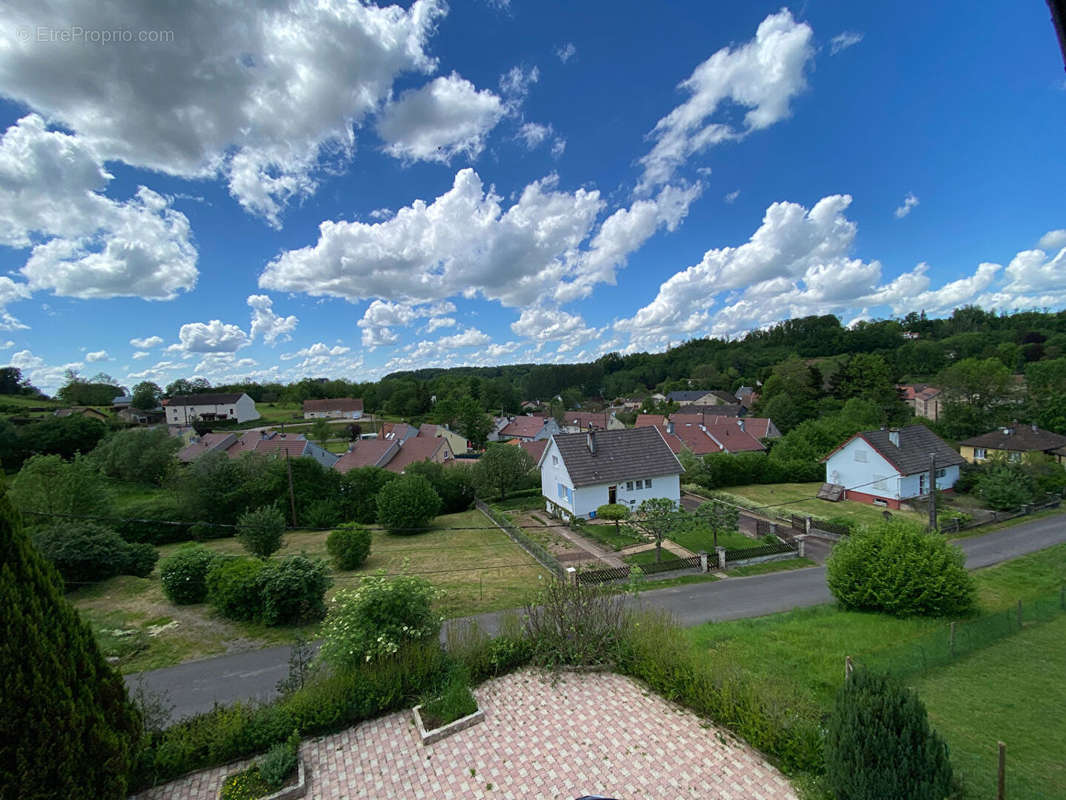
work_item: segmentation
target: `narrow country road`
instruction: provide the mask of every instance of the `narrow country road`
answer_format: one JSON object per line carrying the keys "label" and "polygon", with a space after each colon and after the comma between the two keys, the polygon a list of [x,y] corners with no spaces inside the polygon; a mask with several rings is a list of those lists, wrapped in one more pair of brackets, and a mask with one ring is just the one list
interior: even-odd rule
{"label": "narrow country road", "polygon": [[[707,622],[759,616],[791,609],[831,602],[831,597],[826,584],[824,565],[805,569],[646,591],[638,598],[641,606],[670,610],[685,627]],[[289,646],[277,646],[192,662],[127,677],[127,683],[133,688],[142,680],[146,691],[166,694],[173,707],[171,715],[174,719],[208,710],[216,703],[225,704],[242,699],[266,699],[274,694],[276,683],[287,675]],[[1055,515],[957,542],[966,555],[968,569],[974,569],[987,566],[1066,542],[1066,515]],[[493,612],[474,617],[487,632],[496,633],[503,612]]]}

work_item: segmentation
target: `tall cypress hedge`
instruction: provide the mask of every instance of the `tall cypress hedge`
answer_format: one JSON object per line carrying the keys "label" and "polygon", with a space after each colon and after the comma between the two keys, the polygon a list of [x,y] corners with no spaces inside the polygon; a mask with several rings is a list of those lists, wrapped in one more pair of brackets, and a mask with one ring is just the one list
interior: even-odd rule
{"label": "tall cypress hedge", "polygon": [[123,679],[111,669],[98,650],[91,631],[63,595],[59,575],[32,546],[5,494],[0,492],[0,800],[125,798],[128,777],[140,733],[140,718],[128,699]]}

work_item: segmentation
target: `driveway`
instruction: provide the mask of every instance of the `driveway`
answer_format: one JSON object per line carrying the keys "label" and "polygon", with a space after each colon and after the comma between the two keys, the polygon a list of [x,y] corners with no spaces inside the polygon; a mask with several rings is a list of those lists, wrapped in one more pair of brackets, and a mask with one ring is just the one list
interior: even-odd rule
{"label": "driveway", "polygon": [[[637,601],[641,606],[668,610],[686,627],[706,622],[760,616],[796,608],[828,603],[832,599],[826,584],[824,565],[799,570],[643,591]],[[240,699],[265,699],[274,695],[276,683],[287,675],[289,647],[280,646],[195,661],[142,674],[145,688],[153,693],[166,693],[174,706],[172,718],[208,711],[216,703],[228,704]],[[1054,515],[988,534],[958,541],[971,569],[987,566],[1066,542],[1066,515]],[[473,618],[490,634],[497,633],[504,611],[479,615]],[[127,684],[136,685],[139,675],[127,676]]]}
{"label": "driveway", "polygon": [[[527,670],[487,682],[474,690],[485,721],[429,746],[422,746],[408,710],[368,721],[340,733],[303,742],[301,753],[310,775],[310,796],[320,800],[407,798],[521,798],[525,800],[555,800],[591,794],[649,800],[692,798],[797,800],[786,778],[759,754],[723,730],[649,692],[630,679],[611,673],[565,673],[558,676]],[[191,775],[137,795],[138,800],[213,800],[224,776],[247,765],[248,761]]]}

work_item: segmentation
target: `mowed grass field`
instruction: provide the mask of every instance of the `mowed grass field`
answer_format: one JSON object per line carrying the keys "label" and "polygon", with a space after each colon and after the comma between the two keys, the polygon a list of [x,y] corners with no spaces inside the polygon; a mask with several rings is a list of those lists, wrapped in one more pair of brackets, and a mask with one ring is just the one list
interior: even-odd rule
{"label": "mowed grass field", "polygon": [[[792,514],[805,515],[825,519],[843,517],[863,525],[875,524],[884,521],[883,509],[872,505],[850,501],[831,502],[817,499],[816,495],[823,483],[786,483],[782,484],[754,485],[730,487],[719,492],[725,495],[733,495],[762,506],[773,506],[766,511],[785,516]],[[892,516],[923,523],[927,520],[921,513],[893,510]]]}
{"label": "mowed grass field", "polygon": [[[326,597],[343,588],[355,588],[362,576],[379,572],[421,574],[441,592],[436,605],[443,616],[452,617],[521,606],[547,572],[477,511],[438,517],[430,531],[412,536],[398,536],[374,529],[370,558],[360,570],[345,572],[330,571],[335,583]],[[217,616],[208,605],[174,606],[163,593],[157,569],[146,579],[122,575],[68,595],[96,631],[107,653],[123,656],[118,665],[123,672],[136,672],[251,647],[290,642],[298,636],[315,636],[318,625],[272,629],[259,624],[234,622]],[[275,558],[300,552],[329,561],[326,548],[327,531],[295,531],[285,534],[284,545]],[[222,554],[245,555],[245,551],[234,538],[206,541],[203,545]],[[160,546],[161,559],[174,552],[181,544]]]}
{"label": "mowed grass field", "polygon": [[[1012,737],[1019,743],[1008,763],[1034,781],[1031,785],[1063,786],[1063,754],[1066,750],[1066,722],[1062,722],[1066,688],[1046,686],[1066,676],[1066,614],[1053,622],[1041,623],[992,644],[926,676],[909,680],[928,705],[934,724],[950,742],[957,766],[971,777],[978,765],[994,770],[995,762],[988,757],[997,739]],[[745,671],[776,690],[784,689],[798,712],[816,716],[828,712],[844,679],[845,656],[851,655],[861,662],[863,655],[902,646],[923,636],[948,635],[949,619],[898,618],[880,614],[842,611],[831,604],[752,619],[702,625],[687,631],[692,642],[717,669]],[[992,612],[1012,608],[1017,601],[1046,596],[1066,585],[1066,544],[975,572],[981,612]],[[971,785],[968,781],[966,798],[990,797],[985,776]],[[1019,790],[1007,797],[1060,797],[1054,793],[1028,795]]]}

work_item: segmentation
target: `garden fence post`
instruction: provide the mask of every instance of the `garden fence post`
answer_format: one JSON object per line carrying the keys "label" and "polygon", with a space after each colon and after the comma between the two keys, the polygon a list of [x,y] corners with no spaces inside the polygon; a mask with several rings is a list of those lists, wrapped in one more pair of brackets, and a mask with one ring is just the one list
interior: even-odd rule
{"label": "garden fence post", "polygon": [[800,559],[805,557],[805,543],[806,535],[800,535],[796,537],[797,549],[797,555]]}
{"label": "garden fence post", "polygon": [[997,791],[997,800],[1005,800],[1006,796],[1005,789],[1005,768],[1006,746],[1001,740],[998,744],[998,768]]}
{"label": "garden fence post", "polygon": [[726,566],[726,549],[720,546],[715,548],[716,552],[718,565],[718,569],[724,570]]}
{"label": "garden fence post", "polygon": [[812,520],[810,516],[805,517],[805,534],[809,535],[811,531],[812,525]]}
{"label": "garden fence post", "polygon": [[956,622],[952,621],[950,624],[950,651],[953,659],[955,655],[956,631]]}
{"label": "garden fence post", "polygon": [[570,585],[577,585],[577,572],[576,568],[572,567],[568,567],[566,573],[567,571],[567,583]]}
{"label": "garden fence post", "polygon": [[707,573],[709,570],[709,562],[708,553],[705,551],[699,551],[700,565],[700,573]]}

